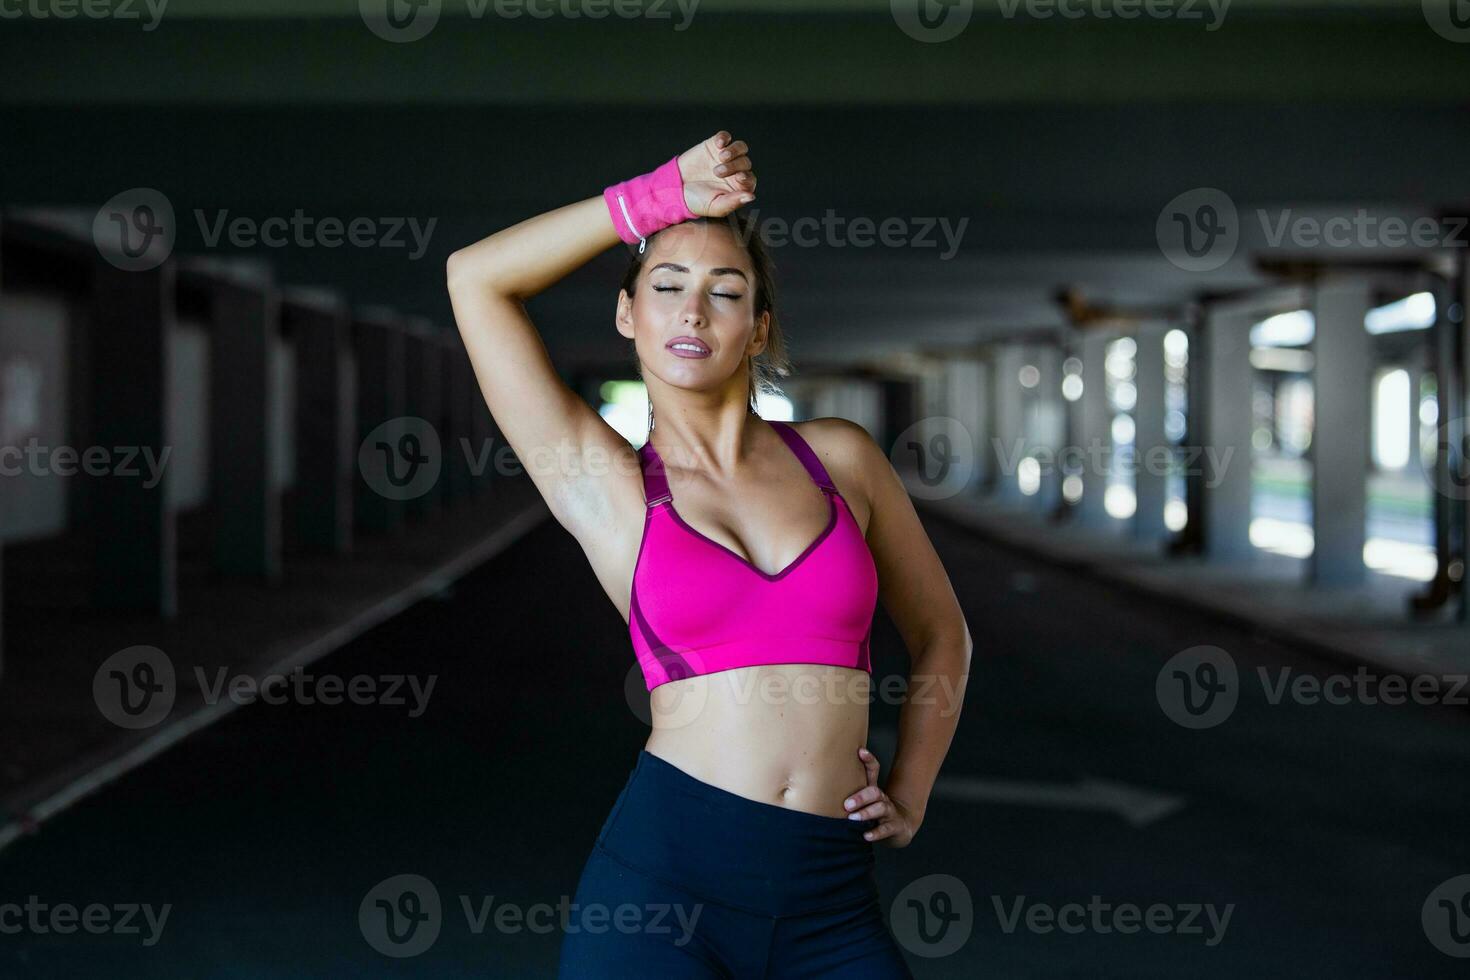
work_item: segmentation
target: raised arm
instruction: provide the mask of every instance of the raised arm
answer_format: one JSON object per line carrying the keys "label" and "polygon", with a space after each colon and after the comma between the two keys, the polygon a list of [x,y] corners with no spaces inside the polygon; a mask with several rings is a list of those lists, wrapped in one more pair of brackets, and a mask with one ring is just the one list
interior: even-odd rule
{"label": "raised arm", "polygon": [[[584,543],[583,534],[608,525],[619,508],[615,495],[624,495],[641,506],[641,477],[630,445],[560,378],[537,331],[524,309],[525,300],[543,291],[623,238],[602,196],[592,197],[537,215],[454,252],[448,259],[446,274],[454,314],[482,392],[501,432],[524,466],[557,520]],[[683,200],[694,215],[720,215],[739,206],[742,187],[718,174],[725,152],[745,150],[725,131],[680,154],[677,164],[683,180]]]}

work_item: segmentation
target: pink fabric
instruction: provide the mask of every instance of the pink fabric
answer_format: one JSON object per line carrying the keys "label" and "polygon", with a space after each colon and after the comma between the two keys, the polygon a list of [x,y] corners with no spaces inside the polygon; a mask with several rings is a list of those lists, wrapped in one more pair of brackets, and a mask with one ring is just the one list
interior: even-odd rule
{"label": "pink fabric", "polygon": [[697,217],[688,207],[683,194],[683,183],[676,156],[653,171],[606,188],[603,195],[615,228],[623,241],[629,244],[636,243],[671,225]]}
{"label": "pink fabric", "polygon": [[796,559],[778,573],[767,574],[728,548],[687,525],[674,509],[660,457],[649,442],[640,449],[647,506],[643,534],[633,578],[629,626],[633,646],[649,691],[672,680],[754,665],[796,663],[835,665],[871,672],[869,640],[878,594],[877,570],[861,529],[816,456],[792,426],[770,421],[828,499],[829,519],[825,528]]}

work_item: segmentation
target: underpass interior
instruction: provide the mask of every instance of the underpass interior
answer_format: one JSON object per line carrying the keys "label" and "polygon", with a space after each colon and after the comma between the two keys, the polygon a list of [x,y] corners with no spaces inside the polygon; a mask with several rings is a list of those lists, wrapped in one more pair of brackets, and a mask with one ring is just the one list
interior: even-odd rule
{"label": "underpass interior", "polygon": [[[844,417],[865,429],[898,472],[954,587],[975,651],[958,731],[913,844],[876,850],[884,917],[916,977],[1457,976],[1470,952],[1470,847],[1466,841],[1470,632],[1463,581],[1470,477],[1465,421],[1470,25],[1453,2],[936,3],[739,0],[597,4],[175,0],[162,9],[105,2],[70,16],[58,0],[0,9],[0,721],[0,977],[555,976],[565,921],[556,917],[649,729],[649,704],[621,616],[516,459],[481,396],[449,304],[444,265],[453,251],[535,214],[590,197],[722,128],[749,141],[760,181],[756,203],[796,371],[759,408],[772,421]],[[611,314],[628,253],[615,247],[526,304],[560,376],[635,447],[647,440],[647,392]],[[421,899],[434,890],[433,939],[383,932],[374,902],[386,888]],[[882,607],[872,630],[873,681],[903,687],[913,654]],[[886,762],[895,750],[899,700],[872,704],[868,745]],[[411,444],[432,472],[399,481],[393,455]]]}

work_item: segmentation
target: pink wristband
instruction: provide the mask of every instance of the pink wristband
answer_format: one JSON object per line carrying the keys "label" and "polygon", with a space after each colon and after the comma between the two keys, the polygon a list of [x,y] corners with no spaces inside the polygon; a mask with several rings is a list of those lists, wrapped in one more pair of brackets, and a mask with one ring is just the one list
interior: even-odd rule
{"label": "pink wristband", "polygon": [[683,196],[683,183],[676,156],[653,171],[606,188],[603,195],[614,225],[621,239],[628,244],[638,243],[641,254],[649,236],[662,229],[697,216],[688,207]]}

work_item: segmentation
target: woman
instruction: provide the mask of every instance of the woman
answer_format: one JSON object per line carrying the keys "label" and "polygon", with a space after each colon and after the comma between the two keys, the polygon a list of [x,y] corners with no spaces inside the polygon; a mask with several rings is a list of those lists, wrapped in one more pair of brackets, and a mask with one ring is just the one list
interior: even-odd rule
{"label": "woman", "polygon": [[[576,538],[625,621],[651,697],[653,729],[584,866],[560,952],[563,977],[902,977],[910,975],[881,915],[873,870],[873,846],[905,847],[913,840],[956,726],[971,652],[970,637],[951,585],[887,456],[860,425],[832,417],[788,425],[755,415],[756,385],[784,365],[769,262],[753,226],[733,213],[754,198],[756,180],[746,144],[723,130],[648,174],[607,188],[603,194],[538,215],[453,253],[446,269],[454,312],[489,409],[558,521]],[[614,312],[617,330],[634,344],[651,402],[651,437],[637,452],[560,379],[521,304],[621,240],[637,247]],[[900,630],[913,660],[895,756],[885,785],[879,785],[879,761],[865,748],[870,695],[869,630],[878,597]]]}

